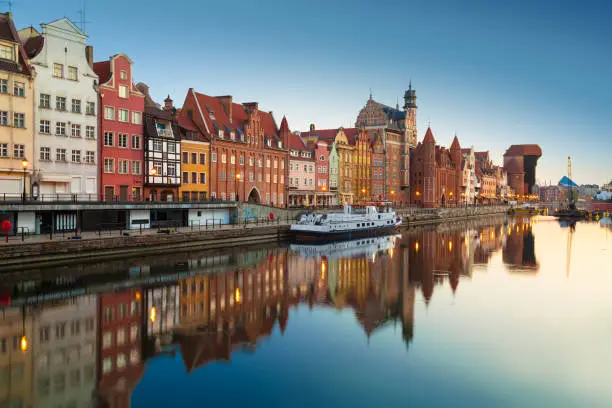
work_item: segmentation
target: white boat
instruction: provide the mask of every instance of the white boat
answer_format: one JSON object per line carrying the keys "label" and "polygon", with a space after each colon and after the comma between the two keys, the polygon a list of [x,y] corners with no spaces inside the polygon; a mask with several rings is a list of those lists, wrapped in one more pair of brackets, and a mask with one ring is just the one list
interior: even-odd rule
{"label": "white boat", "polygon": [[300,241],[320,241],[383,235],[388,235],[399,227],[402,222],[402,218],[398,216],[390,206],[382,207],[380,212],[373,204],[357,209],[345,204],[343,213],[309,213],[302,215],[297,223],[291,225],[290,231],[294,239]]}
{"label": "white boat", "polygon": [[363,257],[369,257],[379,252],[387,252],[393,249],[396,245],[397,240],[402,236],[399,234],[385,236],[361,238],[355,240],[326,243],[321,245],[293,244],[289,245],[291,250],[298,253],[303,258],[320,258],[325,257],[329,260]]}

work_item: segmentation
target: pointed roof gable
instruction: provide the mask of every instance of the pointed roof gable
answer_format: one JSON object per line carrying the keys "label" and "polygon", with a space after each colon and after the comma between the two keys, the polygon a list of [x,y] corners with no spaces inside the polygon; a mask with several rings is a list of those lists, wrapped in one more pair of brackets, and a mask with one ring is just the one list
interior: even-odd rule
{"label": "pointed roof gable", "polygon": [[423,140],[423,143],[434,143],[435,145],[435,139],[432,132],[430,127],[428,127],[425,136]]}
{"label": "pointed roof gable", "polygon": [[59,30],[67,33],[72,34],[83,37],[83,39],[89,37],[77,26],[69,19],[66,16],[61,18],[45,24],[41,24],[42,29],[50,28]]}
{"label": "pointed roof gable", "polygon": [[288,122],[285,116],[283,116],[283,118],[281,122],[281,127],[280,125],[279,133],[282,134],[285,132],[290,132],[289,125],[288,127]]}
{"label": "pointed roof gable", "polygon": [[455,135],[450,149],[453,150],[461,150],[461,149],[457,136]]}

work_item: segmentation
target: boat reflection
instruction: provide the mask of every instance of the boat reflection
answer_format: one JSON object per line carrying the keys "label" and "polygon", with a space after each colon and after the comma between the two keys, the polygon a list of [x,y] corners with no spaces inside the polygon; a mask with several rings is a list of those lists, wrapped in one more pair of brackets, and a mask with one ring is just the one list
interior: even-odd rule
{"label": "boat reflection", "polygon": [[[522,270],[537,271],[532,220],[515,217],[506,222],[501,218],[410,229],[399,235],[363,239],[320,246],[293,245],[289,247],[262,246],[254,249],[180,254],[48,270],[23,271],[19,278],[5,278],[1,291],[2,311],[0,315],[0,374],[10,379],[0,391],[0,402],[21,406],[82,406],[93,399],[107,406],[129,406],[132,392],[143,376],[146,361],[180,353],[186,371],[191,372],[216,360],[230,361],[236,351],[254,352],[264,338],[283,335],[290,327],[291,310],[300,307],[330,309],[354,314],[366,341],[387,325],[401,325],[402,338],[408,348],[415,335],[415,309],[421,301],[427,306],[434,300],[435,291],[447,286],[457,295],[461,279],[469,279],[500,250],[510,271]],[[27,339],[27,346],[21,351],[22,337]]]}

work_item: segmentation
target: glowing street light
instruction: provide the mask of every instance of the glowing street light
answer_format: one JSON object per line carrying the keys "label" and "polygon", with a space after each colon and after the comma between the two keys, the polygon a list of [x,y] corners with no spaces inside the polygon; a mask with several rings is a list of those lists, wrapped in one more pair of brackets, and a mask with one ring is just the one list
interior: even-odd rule
{"label": "glowing street light", "polygon": [[28,346],[28,341],[26,336],[24,334],[21,338],[20,343],[20,347],[21,351],[25,352],[27,350]]}
{"label": "glowing street light", "polygon": [[236,303],[240,303],[241,301],[241,295],[240,290],[241,289],[237,288],[235,290],[235,301]]}
{"label": "glowing street light", "polygon": [[29,162],[25,159],[23,159],[21,165],[22,163],[23,173],[23,192],[22,201],[24,201],[25,203],[26,197],[26,173]]}
{"label": "glowing street light", "polygon": [[156,308],[157,307],[153,306],[150,311],[150,317],[149,315],[151,322],[153,322],[154,323],[156,319],[156,315],[157,313]]}

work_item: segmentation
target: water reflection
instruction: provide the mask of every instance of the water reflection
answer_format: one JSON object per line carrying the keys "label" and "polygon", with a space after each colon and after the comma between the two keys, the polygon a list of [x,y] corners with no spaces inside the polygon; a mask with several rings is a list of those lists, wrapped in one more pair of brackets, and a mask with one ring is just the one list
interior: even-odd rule
{"label": "water reflection", "polygon": [[[132,393],[145,372],[145,362],[180,353],[186,373],[191,373],[214,361],[231,361],[235,352],[255,352],[263,339],[271,335],[276,326],[282,335],[289,326],[290,309],[300,306],[353,312],[366,340],[387,325],[401,326],[402,339],[408,347],[416,336],[415,302],[421,299],[429,306],[437,290],[446,285],[456,294],[463,279],[469,279],[500,251],[509,271],[538,272],[532,219],[517,218],[502,218],[407,230],[402,235],[358,240],[316,247],[300,245],[165,256],[70,267],[50,271],[36,270],[25,273],[31,280],[6,280],[3,287],[0,327],[0,406],[82,407],[93,401],[104,406],[129,406]],[[21,351],[21,339],[26,336],[28,346]]]}

